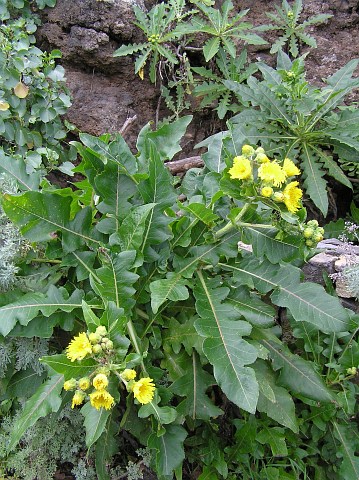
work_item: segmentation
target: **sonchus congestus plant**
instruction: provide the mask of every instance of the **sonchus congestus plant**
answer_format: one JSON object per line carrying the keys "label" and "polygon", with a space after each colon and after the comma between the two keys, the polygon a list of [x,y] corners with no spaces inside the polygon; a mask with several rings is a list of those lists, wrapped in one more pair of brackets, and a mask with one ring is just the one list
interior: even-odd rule
{"label": "sonchus congestus plant", "polygon": [[[297,326],[325,337],[352,330],[351,315],[319,285],[302,282],[301,270],[297,267],[310,252],[301,191],[297,178],[301,174],[292,157],[272,156],[261,147],[236,144],[236,152],[227,150],[215,158],[209,153],[204,156],[207,168],[190,170],[177,188],[164,163],[180,150],[178,143],[191,119],[186,116],[153,132],[148,125],[140,133],[137,144],[138,152],[135,157],[120,136],[97,138],[84,134],[75,145],[82,159],[78,169],[84,177],[75,191],[44,188],[17,195],[4,195],[2,202],[4,211],[30,241],[43,243],[41,258],[28,257],[20,266],[24,275],[38,271],[50,281],[39,281],[35,290],[2,295],[0,311],[0,334],[5,337],[24,333],[48,337],[54,329],[72,332],[68,343],[53,342],[53,353],[41,359],[48,367],[48,377],[26,403],[12,430],[9,452],[13,449],[25,431],[40,417],[58,410],[68,402],[83,413],[87,446],[94,449],[98,479],[110,479],[107,467],[110,457],[118,452],[119,437],[125,429],[150,451],[152,468],[160,479],[180,478],[189,468],[220,479],[236,461],[237,456],[224,457],[225,446],[234,451],[241,435],[228,441],[221,437],[220,426],[229,421],[224,410],[233,410],[249,427],[259,418],[259,438],[267,456],[273,448],[273,434],[281,446],[280,454],[286,456],[286,436],[300,433],[295,404],[301,399],[338,409],[346,408],[337,398],[336,387],[330,388],[331,374],[325,382],[320,367],[294,353],[281,339],[283,331],[276,319],[278,307],[285,307]],[[209,444],[213,446],[213,454],[204,454]],[[10,368],[4,381],[13,381]],[[338,419],[340,429],[345,420]]]}
{"label": "sonchus congestus plant", "polygon": [[[324,176],[329,176],[352,189],[351,183],[339,166],[336,160],[358,162],[359,140],[358,109],[343,106],[343,101],[348,93],[359,86],[359,79],[353,76],[359,61],[353,60],[325,80],[326,85],[321,88],[311,86],[305,79],[303,56],[292,62],[286,54],[279,52],[277,70],[262,63],[257,64],[263,76],[262,81],[252,76],[247,81],[247,85],[228,80],[224,81],[225,85],[242,99],[250,103],[251,108],[246,108],[230,120],[228,136],[230,147],[233,151],[245,141],[256,144],[260,142],[267,152],[295,158],[302,171],[302,180],[305,191],[316,206],[326,216],[328,209],[327,180]],[[210,152],[223,148],[223,143],[220,139],[227,138],[223,132],[212,138]]]}

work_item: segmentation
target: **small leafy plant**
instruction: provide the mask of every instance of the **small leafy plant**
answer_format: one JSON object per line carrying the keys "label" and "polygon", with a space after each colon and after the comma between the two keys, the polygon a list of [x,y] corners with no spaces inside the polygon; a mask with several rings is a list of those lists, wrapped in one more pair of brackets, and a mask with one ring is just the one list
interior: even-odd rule
{"label": "small leafy plant", "polygon": [[278,14],[268,13],[265,14],[275,23],[270,25],[262,25],[257,28],[258,31],[281,31],[282,35],[274,42],[269,53],[275,54],[281,50],[285,50],[295,59],[300,53],[300,45],[304,44],[314,48],[317,46],[315,38],[304,31],[307,27],[326,22],[333,15],[325,14],[319,14],[309,18],[302,23],[299,23],[301,14],[303,9],[303,4],[302,0],[295,0],[292,7],[286,0],[283,0],[281,7],[275,5]]}
{"label": "small leafy plant", "polygon": [[231,0],[225,0],[219,10],[207,5],[203,2],[197,1],[193,2],[201,12],[201,16],[197,14],[192,17],[191,22],[181,27],[188,33],[197,33],[201,32],[206,34],[210,37],[205,43],[203,47],[203,54],[207,63],[215,56],[221,46],[232,58],[236,58],[237,47],[234,40],[241,40],[248,44],[255,45],[259,45],[268,43],[259,36],[251,31],[254,26],[248,22],[242,21],[243,17],[248,13],[247,9],[233,15],[230,14],[234,7]]}
{"label": "small leafy plant", "polygon": [[[246,108],[230,120],[230,131],[234,144],[246,141],[253,143],[260,142],[269,153],[297,157],[303,172],[303,184],[307,193],[312,201],[325,216],[328,210],[327,181],[324,175],[331,176],[341,183],[352,189],[351,183],[340,168],[335,158],[336,154],[343,161],[358,162],[358,110],[341,105],[347,94],[359,86],[359,80],[352,77],[359,61],[352,60],[325,81],[327,85],[321,89],[312,86],[305,80],[304,59],[300,57],[292,62],[286,54],[279,52],[277,70],[262,63],[257,64],[263,76],[262,81],[252,76],[247,81],[247,86],[227,79],[224,84],[242,99],[249,102],[252,108]],[[217,148],[223,148],[217,142]]]}
{"label": "small leafy plant", "polygon": [[232,80],[240,83],[244,82],[257,71],[257,66],[253,63],[247,64],[247,52],[244,48],[238,57],[234,58],[230,57],[225,53],[224,49],[220,47],[215,58],[215,64],[217,72],[205,67],[192,67],[193,72],[200,75],[200,80],[195,80],[196,86],[193,91],[194,96],[203,97],[201,101],[200,107],[203,108],[217,102],[218,104],[215,108],[220,119],[224,118],[228,112],[237,113],[242,107],[244,102],[237,98],[233,92],[224,85],[224,80]]}
{"label": "small leafy plant", "polygon": [[184,11],[185,4],[185,0],[171,0],[170,2],[156,4],[150,11],[145,12],[135,4],[133,8],[137,21],[135,25],[139,27],[144,33],[147,38],[145,43],[129,45],[123,45],[113,53],[115,57],[131,55],[138,52],[140,53],[135,62],[135,72],[143,79],[145,65],[149,62],[149,75],[152,83],[156,83],[157,73],[159,66],[159,62],[164,60],[169,66],[169,72],[173,71],[175,65],[179,63],[178,55],[176,53],[171,42],[178,40],[185,34],[181,27],[182,20],[189,15],[193,14],[194,10]]}

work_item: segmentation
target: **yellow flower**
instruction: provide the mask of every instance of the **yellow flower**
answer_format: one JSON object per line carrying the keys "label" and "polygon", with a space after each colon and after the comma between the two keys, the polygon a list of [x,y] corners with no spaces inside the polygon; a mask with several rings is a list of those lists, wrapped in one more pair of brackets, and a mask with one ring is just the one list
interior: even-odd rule
{"label": "yellow flower", "polygon": [[108,385],[108,379],[106,375],[102,373],[100,373],[96,375],[93,380],[93,385],[95,389],[100,391],[105,389]]}
{"label": "yellow flower", "polygon": [[252,169],[251,164],[249,160],[243,156],[238,156],[233,159],[233,167],[229,169],[228,173],[230,174],[231,179],[238,179],[243,180],[251,178],[252,174]]}
{"label": "yellow flower", "polygon": [[82,377],[84,378],[80,378],[78,382],[78,385],[81,390],[85,391],[89,389],[91,383],[89,378],[87,377]]}
{"label": "yellow flower", "polygon": [[126,381],[134,380],[137,374],[135,370],[131,369],[126,369],[121,373],[121,377]]}
{"label": "yellow flower", "polygon": [[301,172],[300,171],[293,162],[293,161],[288,158],[285,158],[284,160],[283,167],[282,167],[284,171],[288,177],[300,175]]}
{"label": "yellow flower", "polygon": [[273,189],[270,187],[266,186],[261,189],[261,194],[263,197],[267,197],[267,198],[271,197],[273,193]]}
{"label": "yellow flower", "polygon": [[296,186],[300,183],[296,181],[288,184],[283,191],[284,200],[283,198],[283,200],[289,212],[294,213],[301,207],[300,200],[302,197],[303,193],[301,189]]}
{"label": "yellow flower", "polygon": [[105,390],[97,390],[95,391],[89,395],[91,405],[98,410],[103,407],[107,410],[111,409],[111,407],[115,404],[114,399],[110,393]]}
{"label": "yellow flower", "polygon": [[84,392],[77,390],[79,391],[76,391],[72,399],[72,404],[71,408],[73,409],[76,406],[81,405],[84,401],[86,397],[86,395]]}
{"label": "yellow flower", "polygon": [[148,377],[145,377],[134,383],[132,390],[136,399],[142,404],[147,404],[151,402],[154,396],[155,386],[152,379]]}
{"label": "yellow flower", "polygon": [[279,187],[285,182],[286,178],[286,174],[279,164],[275,161],[272,162],[262,163],[258,170],[258,177],[265,182],[274,186]]}
{"label": "yellow flower", "polygon": [[81,332],[77,337],[74,337],[68,346],[66,352],[67,356],[72,362],[76,360],[81,360],[92,353],[92,347],[90,342],[85,332]]}
{"label": "yellow flower", "polygon": [[77,385],[76,379],[75,378],[71,378],[70,380],[64,382],[63,389],[66,391],[71,391],[75,389]]}
{"label": "yellow flower", "polygon": [[249,145],[245,144],[247,145],[243,145],[242,150],[242,154],[246,156],[250,156],[254,154],[255,151],[253,147]]}

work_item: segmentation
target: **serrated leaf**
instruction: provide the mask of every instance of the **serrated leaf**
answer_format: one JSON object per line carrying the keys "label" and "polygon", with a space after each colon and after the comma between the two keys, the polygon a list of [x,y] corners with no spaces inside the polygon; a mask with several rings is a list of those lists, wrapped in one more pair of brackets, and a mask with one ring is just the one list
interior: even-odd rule
{"label": "serrated leaf", "polygon": [[280,370],[280,374],[278,380],[278,384],[287,388],[296,393],[315,400],[323,402],[329,402],[333,401],[333,395],[315,370],[310,362],[290,352],[288,348],[272,333],[264,330],[254,332],[256,337],[269,352],[269,354],[273,361],[273,370]]}
{"label": "serrated leaf", "polygon": [[276,229],[261,229],[259,225],[258,227],[246,227],[243,231],[243,236],[242,240],[246,243],[252,245],[254,254],[260,258],[267,257],[270,262],[274,263],[278,263],[281,261],[287,261],[290,259],[295,257],[298,253],[299,249],[298,245],[290,243],[287,241],[275,238],[278,232]]}
{"label": "serrated leaf", "polygon": [[236,288],[234,292],[230,294],[228,299],[246,320],[255,326],[262,327],[268,327],[272,326],[275,320],[276,312],[273,306],[263,302],[254,292],[250,293],[244,288]]}
{"label": "serrated leaf", "polygon": [[146,418],[153,414],[154,416],[161,425],[169,424],[174,422],[177,416],[176,409],[171,407],[167,406],[162,407],[155,403],[155,401],[151,402],[141,406],[138,412],[138,418]]}
{"label": "serrated leaf", "polygon": [[81,408],[81,412],[84,417],[84,426],[86,430],[86,446],[89,448],[94,444],[103,433],[106,427],[107,421],[111,413],[111,410],[107,410],[103,408],[101,408],[98,410],[91,406],[90,401]]}
{"label": "serrated leaf", "polygon": [[[63,232],[65,242],[68,251],[77,248],[79,244],[87,242],[98,244],[102,244],[90,232],[91,213],[86,207],[77,214],[74,220],[70,220],[70,215],[72,198],[68,197],[64,197],[55,193],[43,193],[30,191],[18,196],[4,195],[2,206],[7,216],[19,227],[21,232],[24,236],[32,241],[38,242],[51,240],[54,234],[59,231]],[[83,220],[87,222],[82,225]]]}
{"label": "serrated leaf", "polygon": [[264,426],[261,431],[257,433],[256,439],[259,443],[264,444],[269,444],[273,455],[276,457],[287,456],[288,454],[285,437],[285,429],[278,427],[270,427]]}
{"label": "serrated leaf", "polygon": [[110,463],[111,458],[115,455],[118,450],[118,440],[117,442],[116,437],[118,430],[118,423],[113,419],[114,415],[114,411],[112,411],[106,425],[104,431],[96,443],[95,450],[95,457],[96,473],[99,480],[111,480],[108,471],[107,467]]}
{"label": "serrated leaf", "polygon": [[339,440],[340,444],[339,450],[343,456],[343,460],[339,470],[341,476],[340,478],[344,480],[351,480],[359,477],[359,457],[355,455],[356,451],[358,447],[358,436],[356,431],[354,434],[357,438],[356,442],[352,442],[351,439],[353,433],[348,426],[341,425],[336,422],[333,422],[334,436]]}
{"label": "serrated leaf", "polygon": [[258,386],[253,370],[245,365],[253,363],[257,357],[257,350],[243,339],[241,335],[249,335],[251,328],[249,323],[238,320],[239,314],[230,303],[224,301],[229,292],[229,288],[219,287],[217,280],[211,281],[205,278],[202,274],[198,273],[200,282],[196,286],[194,291],[197,312],[201,318],[195,322],[195,327],[199,335],[204,336],[203,351],[214,368],[214,375],[220,387],[230,400],[240,407],[251,413],[255,413],[258,396]]}
{"label": "serrated leaf", "polygon": [[182,209],[189,212],[193,215],[199,220],[205,224],[209,226],[213,225],[214,222],[219,219],[218,215],[214,214],[212,210],[201,203],[190,203],[189,205],[185,206],[181,206]]}
{"label": "serrated leaf", "polygon": [[207,62],[216,55],[219,49],[220,43],[220,38],[218,37],[213,37],[209,39],[208,39],[204,45],[203,48],[203,52],[206,62]]}
{"label": "serrated leaf", "polygon": [[[258,411],[266,413],[271,418],[275,420],[279,423],[291,429],[293,432],[298,433],[299,429],[296,417],[294,401],[287,390],[277,385],[274,374],[268,365],[263,361],[258,361],[253,365],[259,385],[259,397],[257,407]],[[270,390],[270,396],[266,392],[266,388]]]}
{"label": "serrated leaf", "polygon": [[300,279],[301,273],[300,269],[288,264],[284,265],[273,265],[266,261],[261,263],[257,260],[253,258],[249,258],[235,265],[218,264],[226,269],[228,268],[234,270],[234,278],[242,284],[244,283],[252,287],[254,286],[258,291],[264,294],[274,290],[271,296],[273,303],[279,306],[288,307],[296,321],[301,321],[310,323],[320,330],[327,333],[345,331],[347,331],[349,323],[349,317],[346,311],[341,305],[338,299],[326,293],[323,286],[309,282],[300,283]]}
{"label": "serrated leaf", "polygon": [[112,235],[110,239],[110,244],[112,245],[116,244],[120,245],[122,250],[139,250],[143,241],[143,238],[146,226],[146,221],[151,211],[155,206],[154,202],[147,204],[132,208],[134,209],[125,217],[117,231],[117,234]]}
{"label": "serrated leaf", "polygon": [[85,359],[79,362],[73,362],[69,359],[63,354],[58,354],[56,355],[46,356],[41,358],[40,361],[44,363],[50,367],[55,372],[64,376],[64,380],[68,380],[72,378],[80,378],[87,375],[94,370],[97,363],[96,361],[90,358],[89,359]]}
{"label": "serrated leaf", "polygon": [[150,286],[151,298],[151,307],[154,314],[158,312],[159,307],[168,299],[176,302],[180,301],[185,300],[189,297],[189,293],[186,284],[187,286],[188,281],[182,278],[180,274],[171,272],[169,272],[166,279],[158,280],[151,282]]}
{"label": "serrated leaf", "polygon": [[137,280],[139,276],[131,271],[134,265],[136,257],[136,251],[132,250],[115,253],[104,254],[102,258],[103,266],[95,270],[95,274],[91,274],[90,279],[91,284],[96,293],[101,296],[105,304],[112,300],[117,307],[124,309],[126,314],[133,306],[136,301],[132,298],[135,292],[133,285]]}
{"label": "serrated leaf", "polygon": [[173,475],[173,471],[181,465],[185,457],[183,443],[187,435],[187,433],[184,428],[178,425],[170,425],[166,427],[166,432],[162,435],[159,438],[156,433],[152,433],[148,439],[148,448],[156,450],[156,472],[162,476],[168,476]]}
{"label": "serrated leaf", "polygon": [[187,398],[177,406],[177,411],[185,416],[188,415],[193,419],[197,419],[208,420],[212,417],[216,417],[223,414],[223,411],[214,404],[206,394],[206,390],[211,386],[215,384],[214,378],[208,373],[204,371],[199,360],[198,354],[194,353],[192,355],[192,362],[188,364],[188,368],[186,372],[169,387],[171,391],[180,396],[184,396]]}
{"label": "serrated leaf", "polygon": [[305,178],[303,184],[308,194],[316,206],[320,209],[324,216],[326,216],[328,210],[327,183],[323,177],[325,173],[322,169],[317,157],[311,148],[304,143],[301,158],[301,166],[304,178]]}
{"label": "serrated leaf", "polygon": [[10,442],[7,448],[8,452],[11,452],[16,446],[27,429],[34,425],[38,419],[47,415],[52,412],[57,412],[61,405],[62,400],[60,395],[63,385],[63,379],[62,375],[57,375],[52,377],[43,384],[31,398],[27,401],[23,410],[13,425],[11,435]]}
{"label": "serrated leaf", "polygon": [[79,290],[75,290],[69,298],[67,291],[63,287],[57,288],[51,284],[46,295],[39,293],[27,293],[14,302],[0,307],[0,331],[1,335],[6,336],[13,329],[17,322],[25,326],[41,312],[46,318],[55,312],[59,310],[69,312],[81,306],[83,292]]}
{"label": "serrated leaf", "polygon": [[113,55],[115,57],[131,55],[143,49],[148,45],[144,43],[140,43],[142,44],[123,45],[114,52]]}

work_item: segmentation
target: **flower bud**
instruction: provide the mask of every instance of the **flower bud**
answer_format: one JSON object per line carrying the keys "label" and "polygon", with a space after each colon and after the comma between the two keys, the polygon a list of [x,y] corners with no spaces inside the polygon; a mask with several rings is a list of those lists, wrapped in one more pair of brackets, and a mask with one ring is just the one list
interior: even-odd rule
{"label": "flower bud", "polygon": [[351,367],[347,369],[347,374],[350,375],[356,375],[357,371],[357,368],[355,367]]}
{"label": "flower bud", "polygon": [[284,196],[282,192],[274,192],[273,197],[272,197],[274,201],[279,202],[283,202],[284,198]]}
{"label": "flower bud", "polygon": [[97,333],[93,332],[88,335],[91,345],[92,343],[93,345],[99,343],[101,340],[101,336]]}
{"label": "flower bud", "polygon": [[266,154],[264,153],[258,153],[255,159],[257,162],[262,163],[266,163],[270,162],[270,161]]}
{"label": "flower bud", "polygon": [[97,354],[101,353],[102,352],[102,348],[101,345],[97,344],[96,344],[92,346],[92,353]]}
{"label": "flower bud", "polygon": [[90,379],[88,377],[84,377],[78,380],[78,386],[81,390],[85,391],[90,388],[91,383]]}
{"label": "flower bud", "polygon": [[265,151],[263,147],[258,147],[255,151],[256,154],[263,153],[265,153]]}
{"label": "flower bud", "polygon": [[84,401],[86,397],[86,395],[83,391],[77,390],[74,395],[72,401],[72,409],[76,406],[81,405]]}
{"label": "flower bud", "polygon": [[75,378],[71,378],[70,380],[64,382],[63,389],[66,391],[71,391],[75,389],[77,385],[77,382]]}
{"label": "flower bud", "polygon": [[266,186],[261,189],[261,194],[263,197],[267,197],[268,198],[272,196],[273,194],[273,189],[271,187],[267,186]]}
{"label": "flower bud", "polygon": [[129,381],[135,379],[137,374],[135,370],[131,369],[125,369],[120,375],[125,381]]}
{"label": "flower bud", "polygon": [[98,326],[96,329],[95,333],[102,337],[106,335],[107,334],[107,330],[105,326]]}
{"label": "flower bud", "polygon": [[254,154],[254,148],[251,146],[246,144],[242,146],[242,154],[246,156],[250,156]]}
{"label": "flower bud", "polygon": [[311,220],[307,222],[307,226],[310,227],[318,227],[319,225],[317,220]]}
{"label": "flower bud", "polygon": [[303,234],[304,238],[309,239],[309,238],[313,237],[314,233],[314,229],[310,227],[306,227],[303,232]]}
{"label": "flower bud", "polygon": [[103,390],[107,387],[109,382],[107,376],[101,372],[94,377],[93,382],[92,382],[95,389],[98,390]]}
{"label": "flower bud", "polygon": [[305,243],[308,247],[312,247],[314,246],[314,242],[313,241],[308,239],[308,241],[307,239]]}
{"label": "flower bud", "polygon": [[323,240],[323,235],[320,235],[322,234],[316,232],[313,236],[314,243],[315,242],[317,243]]}

